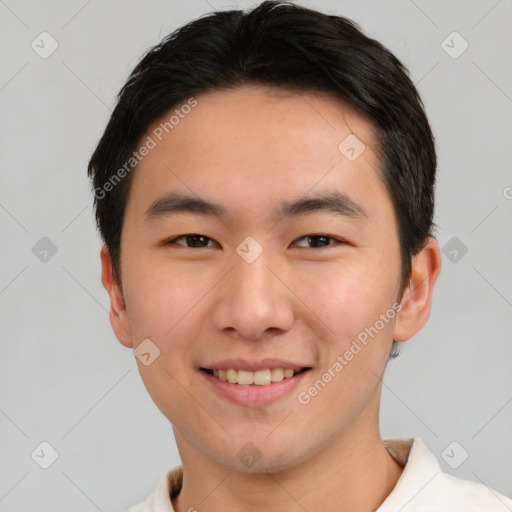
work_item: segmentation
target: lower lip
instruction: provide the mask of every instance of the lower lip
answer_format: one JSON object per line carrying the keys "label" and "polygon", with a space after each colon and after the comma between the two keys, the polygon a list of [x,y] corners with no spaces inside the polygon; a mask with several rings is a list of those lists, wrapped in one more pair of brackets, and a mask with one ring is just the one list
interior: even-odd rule
{"label": "lower lip", "polygon": [[199,373],[210,382],[218,393],[239,405],[249,407],[260,407],[268,405],[290,394],[295,389],[310,370],[304,371],[290,378],[286,378],[281,381],[266,385],[246,385],[234,384],[221,380],[200,369]]}

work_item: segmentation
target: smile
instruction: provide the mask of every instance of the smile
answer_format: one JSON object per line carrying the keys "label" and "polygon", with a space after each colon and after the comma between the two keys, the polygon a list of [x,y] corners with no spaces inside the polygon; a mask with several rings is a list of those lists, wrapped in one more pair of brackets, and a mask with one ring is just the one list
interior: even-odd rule
{"label": "smile", "polygon": [[208,386],[217,396],[243,407],[261,408],[283,399],[293,397],[296,389],[311,371],[312,367],[304,367],[295,369],[287,368],[276,368],[258,369],[257,371],[237,370],[233,368],[221,369],[214,369],[200,368],[199,374],[206,380]]}
{"label": "smile", "polygon": [[241,385],[248,385],[265,386],[273,384],[292,377],[309,369],[310,368],[289,369],[291,368],[279,368],[265,369],[253,372],[244,370],[237,370],[233,368],[212,370],[202,368],[201,370],[211,375],[224,382]]}

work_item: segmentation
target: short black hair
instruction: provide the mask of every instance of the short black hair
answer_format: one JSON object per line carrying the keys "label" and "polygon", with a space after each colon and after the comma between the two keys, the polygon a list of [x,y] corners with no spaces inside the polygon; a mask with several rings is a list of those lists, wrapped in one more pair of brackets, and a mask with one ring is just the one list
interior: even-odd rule
{"label": "short black hair", "polygon": [[[377,154],[380,160],[378,173],[390,195],[396,215],[401,254],[401,297],[409,282],[413,255],[418,253],[433,234],[434,194],[436,167],[435,141],[420,97],[403,64],[381,43],[365,35],[356,23],[345,17],[326,14],[284,1],[265,1],[249,11],[231,10],[209,13],[177,29],[145,53],[118,94],[117,102],[104,132],[88,164],[88,174],[92,179],[95,194],[94,205],[98,228],[111,256],[115,277],[121,285],[120,244],[125,209],[133,172],[122,173],[123,179],[113,180],[129,161],[134,170],[137,164],[133,156],[149,126],[179,104],[200,93],[249,85],[275,86],[299,93],[327,93],[370,119],[376,138]],[[397,342],[393,341],[390,357],[398,355]]]}

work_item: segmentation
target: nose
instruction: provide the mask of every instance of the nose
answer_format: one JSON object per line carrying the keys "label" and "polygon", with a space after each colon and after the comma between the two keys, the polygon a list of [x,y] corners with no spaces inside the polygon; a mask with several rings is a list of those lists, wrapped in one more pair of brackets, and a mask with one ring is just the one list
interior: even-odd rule
{"label": "nose", "polygon": [[287,283],[287,277],[271,257],[269,251],[265,251],[254,261],[249,263],[235,253],[232,262],[232,268],[216,288],[216,294],[213,312],[213,321],[217,329],[248,340],[258,340],[264,338],[267,334],[288,331],[292,326],[294,321],[293,294],[291,290],[291,283]]}

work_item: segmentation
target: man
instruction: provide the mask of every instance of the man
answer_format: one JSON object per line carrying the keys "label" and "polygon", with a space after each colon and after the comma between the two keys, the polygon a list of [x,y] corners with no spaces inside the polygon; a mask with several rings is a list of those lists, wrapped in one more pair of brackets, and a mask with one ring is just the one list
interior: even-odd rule
{"label": "man", "polygon": [[141,376],[154,402],[172,424],[183,465],[165,472],[152,495],[130,511],[299,511],[512,511],[512,501],[482,484],[444,474],[421,438],[382,440],[379,430],[379,409],[382,379],[389,357],[396,357],[396,347],[416,334],[429,318],[432,292],[441,267],[440,247],[433,235],[434,193],[436,162],[434,139],[419,96],[401,63],[378,42],[365,36],[351,21],[282,2],[264,2],[250,12],[233,11],[213,13],[181,28],[148,52],[131,74],[88,168],[94,184],[97,222],[105,243],[101,251],[102,281],[111,299],[110,321],[119,342],[135,351]]}

